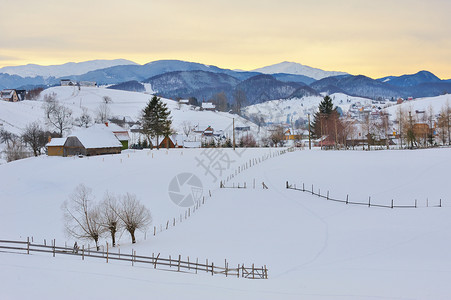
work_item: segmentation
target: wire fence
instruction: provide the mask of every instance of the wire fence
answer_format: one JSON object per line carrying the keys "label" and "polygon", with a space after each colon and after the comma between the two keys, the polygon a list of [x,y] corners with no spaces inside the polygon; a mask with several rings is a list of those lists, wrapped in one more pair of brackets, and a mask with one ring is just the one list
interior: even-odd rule
{"label": "wire fence", "polygon": [[240,278],[255,279],[268,279],[268,270],[266,266],[259,267],[255,267],[254,264],[247,266],[244,264],[239,264],[234,267],[229,266],[228,260],[224,260],[224,266],[216,265],[206,259],[205,263],[199,262],[198,258],[190,261],[189,257],[185,260],[179,254],[177,258],[170,257],[166,258],[161,257],[159,252],[156,256],[153,252],[152,256],[141,256],[136,254],[136,250],[132,249],[130,254],[115,252],[111,252],[107,244],[106,249],[97,251],[89,249],[73,247],[75,248],[56,246],[55,240],[51,240],[51,245],[37,244],[32,243],[28,237],[26,241],[22,241],[0,240],[0,248],[15,253],[20,253],[25,252],[30,255],[32,252],[51,253],[54,257],[57,255],[64,255],[77,256],[84,260],[88,258],[104,259],[108,264],[111,261],[124,261],[129,262],[133,266],[137,264],[147,265],[155,269],[197,274],[203,272],[211,274],[212,276],[216,274]]}
{"label": "wire fence", "polygon": [[302,184],[302,188],[297,188],[295,184],[290,184],[287,180],[286,183],[286,189],[289,189],[303,192],[331,201],[343,203],[353,205],[358,205],[372,207],[391,208],[389,209],[398,208],[407,208],[430,207],[443,207],[442,198],[437,201],[433,202],[426,198],[426,206],[419,206],[417,199],[413,200],[411,205],[396,205],[394,199],[391,199],[390,204],[383,204],[372,201],[371,196],[369,196],[367,201],[362,201],[358,202],[354,201],[351,201],[349,195],[347,194],[345,199],[339,199],[330,197],[329,191],[322,195],[320,189],[316,192],[314,188],[313,184],[307,188],[303,182]]}

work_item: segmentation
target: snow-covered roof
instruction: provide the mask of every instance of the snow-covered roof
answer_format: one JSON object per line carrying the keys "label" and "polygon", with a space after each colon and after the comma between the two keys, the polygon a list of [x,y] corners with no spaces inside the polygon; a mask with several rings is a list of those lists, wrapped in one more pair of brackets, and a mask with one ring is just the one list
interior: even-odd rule
{"label": "snow-covered roof", "polygon": [[127,131],[123,132],[114,132],[114,134],[119,141],[128,141],[130,137]]}
{"label": "snow-covered roof", "polygon": [[49,146],[64,146],[65,142],[66,142],[66,138],[52,138],[50,142],[46,145]]}
{"label": "snow-covered roof", "polygon": [[183,143],[183,147],[186,148],[200,148],[201,146],[201,141],[184,141]]}
{"label": "snow-covered roof", "polygon": [[119,147],[123,146],[113,133],[109,130],[108,130],[106,126],[100,127],[102,126],[94,126],[84,129],[80,129],[73,132],[70,136],[76,136],[86,149],[94,148],[104,148]]}
{"label": "snow-covered roof", "polygon": [[215,109],[215,105],[213,103],[209,102],[203,102],[202,104],[202,108],[207,109]]}

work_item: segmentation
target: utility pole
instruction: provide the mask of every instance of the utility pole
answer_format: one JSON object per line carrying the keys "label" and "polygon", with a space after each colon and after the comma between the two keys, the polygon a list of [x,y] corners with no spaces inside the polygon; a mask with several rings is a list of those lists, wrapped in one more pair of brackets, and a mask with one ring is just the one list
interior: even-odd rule
{"label": "utility pole", "polygon": [[308,114],[308,130],[309,146],[309,150],[311,150],[311,135],[310,120],[310,114]]}
{"label": "utility pole", "polygon": [[234,151],[236,146],[235,139],[235,120],[233,117],[233,149]]}

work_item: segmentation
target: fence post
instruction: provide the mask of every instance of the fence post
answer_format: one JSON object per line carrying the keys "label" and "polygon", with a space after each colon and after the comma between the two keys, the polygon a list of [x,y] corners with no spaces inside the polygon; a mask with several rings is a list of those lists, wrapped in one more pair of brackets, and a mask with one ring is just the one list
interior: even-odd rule
{"label": "fence post", "polygon": [[394,204],[394,202],[392,198],[391,203],[391,207],[393,210]]}
{"label": "fence post", "polygon": [[157,259],[159,258],[160,254],[159,252],[154,261],[154,269],[156,269],[157,263]]}
{"label": "fence post", "polygon": [[417,199],[415,199],[415,208],[417,208]]}
{"label": "fence post", "polygon": [[371,202],[369,201],[371,201],[371,197],[369,196],[368,208],[369,207],[371,206]]}
{"label": "fence post", "polygon": [[198,267],[198,258],[196,258],[196,273],[197,275]]}
{"label": "fence post", "polygon": [[255,273],[254,264],[252,264],[252,278],[255,279]]}
{"label": "fence post", "polygon": [[133,257],[134,252],[132,248],[131,262],[133,267],[134,264]]}
{"label": "fence post", "polygon": [[349,197],[347,193],[346,200],[346,204],[348,204],[349,200],[348,202]]}
{"label": "fence post", "polygon": [[82,260],[84,260],[84,245],[82,245]]}
{"label": "fence post", "polygon": [[108,259],[109,251],[108,242],[106,242],[106,263],[108,263]]}
{"label": "fence post", "polygon": [[290,188],[289,187],[289,184],[287,180],[286,182],[286,189]]}
{"label": "fence post", "polygon": [[27,254],[29,254],[30,246],[29,236],[28,238],[27,236]]}
{"label": "fence post", "polygon": [[227,262],[225,258],[225,272],[226,278],[228,274],[227,273],[228,269],[227,271]]}
{"label": "fence post", "polygon": [[238,264],[237,271],[237,276],[239,279],[240,265],[241,264]]}
{"label": "fence post", "polygon": [[303,192],[305,192],[304,182],[303,185]]}
{"label": "fence post", "polygon": [[55,249],[56,251],[55,247],[55,244],[56,242],[54,238],[52,242],[53,244],[53,257],[55,257]]}
{"label": "fence post", "polygon": [[312,196],[314,193],[313,191],[314,187],[313,189],[313,185],[312,183],[312,188],[311,192]]}
{"label": "fence post", "polygon": [[442,199],[440,199],[439,207],[442,207]]}
{"label": "fence post", "polygon": [[265,279],[268,279],[267,272],[267,268],[265,264],[264,267],[264,271],[265,269],[264,275]]}
{"label": "fence post", "polygon": [[180,266],[181,260],[181,256],[179,253],[178,266],[178,272],[180,272]]}
{"label": "fence post", "polygon": [[329,200],[329,191],[327,191],[327,200]]}
{"label": "fence post", "polygon": [[211,265],[212,269],[211,272],[213,277],[214,273],[214,265],[213,261]]}
{"label": "fence post", "polygon": [[208,274],[208,259],[206,259],[206,271]]}

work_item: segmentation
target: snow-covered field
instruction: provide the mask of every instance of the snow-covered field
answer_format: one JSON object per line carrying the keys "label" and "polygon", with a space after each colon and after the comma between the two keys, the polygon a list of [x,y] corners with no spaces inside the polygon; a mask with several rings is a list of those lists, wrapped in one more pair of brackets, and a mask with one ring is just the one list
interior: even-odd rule
{"label": "snow-covered field", "polygon": [[[72,241],[64,236],[61,204],[80,182],[92,188],[99,201],[106,190],[116,193],[133,192],[151,210],[156,226],[185,212],[168,198],[168,185],[173,177],[183,172],[190,172],[201,178],[207,202],[187,220],[154,236],[150,233],[138,235],[138,243],[132,246],[125,232],[119,241],[121,253],[129,253],[132,248],[140,255],[150,255],[154,252],[167,256],[197,257],[221,264],[225,258],[232,264],[268,265],[268,280],[250,280],[203,274],[187,274],[157,270],[145,266],[103,261],[34,253],[29,255],[0,252],[0,299],[81,299],[116,299],[120,298],[147,299],[369,299],[449,299],[451,271],[451,217],[451,198],[448,190],[451,149],[372,151],[333,151],[303,150],[272,157],[230,178],[237,168],[252,159],[270,155],[280,149],[262,148],[236,152],[231,149],[127,151],[119,155],[77,158],[37,157],[0,165],[0,239],[24,239],[32,235],[36,241],[55,238],[59,245]],[[410,204],[417,198],[419,207],[415,209],[392,209],[341,204],[285,188],[286,181],[299,185],[305,183],[339,198],[349,195],[351,200],[365,202],[370,195],[373,203],[386,203],[392,200],[399,204]],[[207,154],[221,159],[222,170],[211,165],[209,169],[203,168],[199,161],[208,162]],[[226,186],[246,182],[249,189],[219,189],[220,179],[226,179]],[[427,207],[426,197],[430,206],[442,199],[443,207]],[[268,186],[267,190],[261,189],[261,181]]]}

